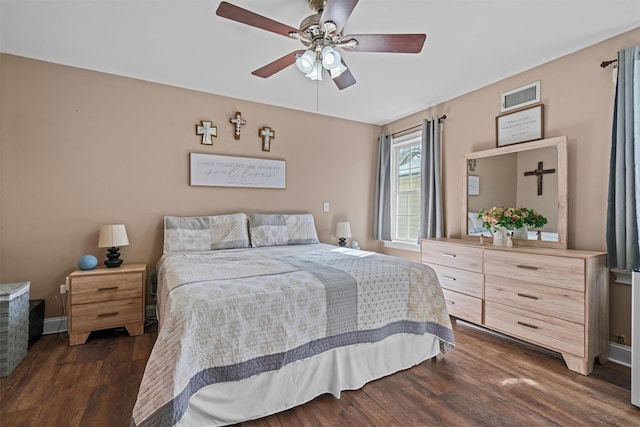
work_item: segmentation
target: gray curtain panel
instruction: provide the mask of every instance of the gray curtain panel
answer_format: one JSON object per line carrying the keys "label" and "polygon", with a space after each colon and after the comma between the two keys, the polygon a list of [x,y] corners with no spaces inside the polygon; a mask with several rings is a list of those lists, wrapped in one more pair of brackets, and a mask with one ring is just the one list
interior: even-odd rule
{"label": "gray curtain panel", "polygon": [[607,260],[609,267],[629,270],[640,267],[640,258],[638,228],[640,221],[640,59],[640,45],[618,51],[618,69],[613,118],[609,181],[606,236],[607,242]]}
{"label": "gray curtain panel", "polygon": [[379,146],[376,183],[373,239],[391,241],[391,139],[391,135],[380,134],[379,142]]}
{"label": "gray curtain panel", "polygon": [[423,120],[422,129],[421,184],[420,190],[421,194],[420,213],[420,229],[418,241],[423,238],[438,238],[443,236],[443,219],[441,169],[441,149],[440,124],[437,117],[432,117],[432,120]]}

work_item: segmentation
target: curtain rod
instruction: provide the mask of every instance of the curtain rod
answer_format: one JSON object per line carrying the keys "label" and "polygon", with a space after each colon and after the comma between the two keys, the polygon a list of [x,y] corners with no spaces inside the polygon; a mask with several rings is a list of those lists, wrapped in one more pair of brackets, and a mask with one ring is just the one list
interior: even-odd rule
{"label": "curtain rod", "polygon": [[605,68],[614,63],[617,62],[617,59],[612,59],[614,60],[603,61],[600,65],[600,67]]}
{"label": "curtain rod", "polygon": [[[423,125],[421,124],[419,124],[414,126],[395,132],[391,134],[393,136],[415,129],[419,128]],[[446,119],[448,117],[445,115],[443,115],[437,118],[439,122]]]}

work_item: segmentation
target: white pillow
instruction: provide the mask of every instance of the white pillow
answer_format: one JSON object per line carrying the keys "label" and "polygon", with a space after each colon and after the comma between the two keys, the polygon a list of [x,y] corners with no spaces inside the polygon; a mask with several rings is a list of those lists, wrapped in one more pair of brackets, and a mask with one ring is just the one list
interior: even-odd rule
{"label": "white pillow", "polygon": [[213,216],[189,217],[164,216],[164,241],[163,254],[178,252],[239,248],[249,247],[249,237],[247,225],[247,216],[243,213]]}
{"label": "white pillow", "polygon": [[272,246],[306,244],[319,244],[313,216],[310,214],[253,214],[249,216],[249,224],[252,247]]}

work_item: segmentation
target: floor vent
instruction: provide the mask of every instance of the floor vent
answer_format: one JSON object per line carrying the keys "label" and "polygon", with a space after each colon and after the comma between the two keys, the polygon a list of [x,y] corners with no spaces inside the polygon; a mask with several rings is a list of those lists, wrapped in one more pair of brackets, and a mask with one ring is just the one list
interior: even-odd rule
{"label": "floor vent", "polygon": [[527,105],[534,104],[540,102],[540,81],[538,81],[507,92],[506,92],[501,95],[501,111],[504,112],[523,107]]}

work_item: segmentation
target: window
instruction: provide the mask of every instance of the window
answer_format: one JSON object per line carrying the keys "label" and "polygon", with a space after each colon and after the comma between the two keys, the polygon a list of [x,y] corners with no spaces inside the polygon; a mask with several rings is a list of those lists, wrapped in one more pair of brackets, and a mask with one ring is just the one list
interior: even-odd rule
{"label": "window", "polygon": [[418,237],[420,222],[420,192],[421,170],[421,132],[416,132],[392,140],[391,159],[391,188],[392,196],[391,219],[392,224],[391,231],[392,241],[397,241],[415,243]]}

